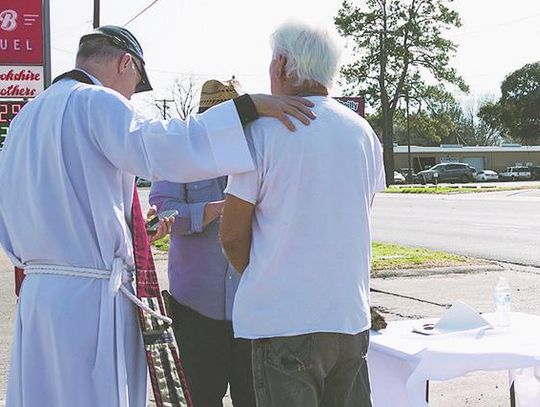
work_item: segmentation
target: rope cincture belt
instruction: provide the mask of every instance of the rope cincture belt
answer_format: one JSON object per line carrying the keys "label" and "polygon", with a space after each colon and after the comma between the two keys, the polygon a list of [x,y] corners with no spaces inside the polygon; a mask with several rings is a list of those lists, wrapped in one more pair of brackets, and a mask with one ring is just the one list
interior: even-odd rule
{"label": "rope cincture belt", "polygon": [[25,275],[38,274],[55,275],[64,276],[103,279],[109,279],[109,292],[112,296],[116,295],[119,291],[123,294],[138,307],[145,312],[169,325],[173,324],[171,318],[167,317],[152,309],[141,301],[137,296],[133,294],[125,284],[133,282],[134,269],[128,269],[122,258],[114,258],[113,263],[112,270],[53,265],[41,264],[34,264],[25,266],[24,271]]}

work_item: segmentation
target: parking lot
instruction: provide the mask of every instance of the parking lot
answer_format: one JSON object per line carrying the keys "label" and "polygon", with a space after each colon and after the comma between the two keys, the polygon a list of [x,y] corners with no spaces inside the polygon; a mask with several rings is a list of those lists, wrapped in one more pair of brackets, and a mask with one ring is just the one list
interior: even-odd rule
{"label": "parking lot", "polygon": [[441,182],[436,184],[431,182],[424,184],[417,183],[407,184],[408,183],[400,184],[396,184],[395,186],[407,187],[416,186],[432,186],[436,185],[443,186],[454,186],[458,187],[462,186],[471,187],[484,187],[489,188],[504,187],[527,188],[540,188],[540,181],[536,180],[532,182],[531,180],[527,181],[475,181],[477,180],[465,183],[461,182]]}
{"label": "parking lot", "polygon": [[508,167],[498,173],[490,169],[484,169],[478,170],[467,163],[455,162],[449,163],[440,163],[416,173],[411,173],[410,169],[404,168],[394,171],[394,184],[401,184],[413,183],[426,184],[438,184],[446,182],[455,183],[486,182],[498,182],[507,181],[507,182],[540,180],[540,167],[528,167],[520,166]]}

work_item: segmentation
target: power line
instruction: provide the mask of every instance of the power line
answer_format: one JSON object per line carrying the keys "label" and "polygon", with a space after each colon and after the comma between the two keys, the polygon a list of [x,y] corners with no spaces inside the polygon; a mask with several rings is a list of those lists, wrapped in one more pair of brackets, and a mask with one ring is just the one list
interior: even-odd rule
{"label": "power line", "polygon": [[[216,73],[201,73],[189,72],[173,71],[146,67],[147,71],[162,74],[179,75],[188,77],[192,76],[193,77],[198,77],[202,78],[220,76],[224,76]],[[261,77],[265,77],[269,74],[261,72],[259,73],[237,73],[236,76],[243,77],[248,77],[246,76],[255,77],[259,76]],[[238,72],[235,69],[234,72]]]}
{"label": "power line", "polygon": [[76,53],[75,52],[63,49],[53,46],[51,48],[57,51],[58,51],[68,54],[72,55],[76,55]]}
{"label": "power line", "polygon": [[455,36],[459,38],[471,35],[479,34],[491,31],[498,29],[502,27],[514,25],[514,24],[533,19],[539,17],[540,13],[532,15],[526,16],[516,19],[502,22],[497,24],[491,25],[481,29],[475,29],[468,31],[462,32],[458,32]]}
{"label": "power line", "polygon": [[[208,78],[226,76],[228,75],[224,75],[215,73],[201,73],[187,72],[173,71],[158,69],[154,69],[146,67],[146,70],[151,73],[157,74],[176,75],[186,77]],[[71,55],[76,55],[76,52],[69,50],[64,49],[54,46],[50,47],[56,51]],[[246,77],[263,76],[268,75],[264,73],[242,73],[235,76],[242,77]]]}
{"label": "power line", "polygon": [[133,17],[127,22],[122,26],[125,27],[141,15],[149,9],[160,0],[155,0]]}
{"label": "power line", "polygon": [[212,74],[198,73],[189,72],[171,71],[167,70],[157,69],[146,67],[147,71],[156,73],[165,74],[179,75],[186,76],[203,77],[212,76]]}

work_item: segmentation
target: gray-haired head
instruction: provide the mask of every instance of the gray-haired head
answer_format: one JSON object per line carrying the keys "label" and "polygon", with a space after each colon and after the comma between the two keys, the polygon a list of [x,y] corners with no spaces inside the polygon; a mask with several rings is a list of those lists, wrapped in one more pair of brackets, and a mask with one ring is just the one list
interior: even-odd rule
{"label": "gray-haired head", "polygon": [[272,35],[270,42],[274,59],[281,55],[287,58],[286,72],[289,76],[296,75],[299,85],[306,81],[314,81],[327,88],[331,87],[338,71],[342,48],[335,34],[324,28],[312,26],[305,23],[290,21],[279,26]]}
{"label": "gray-haired head", "polygon": [[111,25],[106,25],[97,28],[92,32],[81,37],[76,58],[78,63],[83,61],[88,58],[100,58],[105,59],[118,57],[127,52],[136,58],[140,63],[135,66],[140,70],[141,80],[135,91],[137,93],[152,90],[145,68],[145,62],[141,45],[132,33],[125,28]]}

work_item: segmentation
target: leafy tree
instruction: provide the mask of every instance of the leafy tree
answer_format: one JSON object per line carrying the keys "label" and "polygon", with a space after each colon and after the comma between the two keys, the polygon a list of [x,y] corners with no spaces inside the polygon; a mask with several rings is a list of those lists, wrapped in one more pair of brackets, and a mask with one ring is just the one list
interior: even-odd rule
{"label": "leafy tree", "polygon": [[480,110],[479,117],[492,129],[500,131],[502,134],[525,144],[534,144],[540,142],[540,62],[525,65],[507,76],[501,84],[501,96],[498,101],[485,104]]}
{"label": "leafy tree", "polygon": [[[459,134],[457,117],[461,115],[461,111],[459,105],[451,95],[439,88],[431,87],[423,90],[424,95],[423,99],[407,98],[399,104],[395,112],[393,124],[394,132],[394,142],[401,145],[407,145],[410,138],[411,145],[428,146],[437,146],[443,143],[457,143],[457,134]],[[379,107],[376,112],[368,118],[377,132],[383,132],[383,123],[381,107]],[[408,100],[409,106],[409,136],[407,133],[407,111],[406,104]]]}
{"label": "leafy tree", "polygon": [[461,23],[458,13],[447,6],[452,0],[363,0],[357,7],[349,0],[345,0],[335,19],[336,26],[341,35],[353,42],[353,50],[358,60],[345,66],[342,71],[349,93],[363,94],[372,105],[379,108],[382,115],[384,158],[388,185],[393,182],[393,164],[394,118],[400,102],[407,92],[411,98],[422,99],[426,98],[424,91],[429,88],[426,84],[426,77],[438,82],[455,84],[465,92],[467,87],[462,79],[449,64],[450,55],[456,51],[456,45],[442,35],[444,31],[453,27],[459,27]]}
{"label": "leafy tree", "polygon": [[[409,117],[410,141],[412,145],[427,146],[438,146],[442,144],[481,145],[497,145],[504,140],[498,132],[488,127],[485,122],[477,117],[479,107],[489,102],[490,98],[471,98],[461,102],[441,87],[429,87],[423,90],[423,99],[417,99],[409,98]],[[402,100],[396,111],[394,118],[394,141],[400,145],[408,144],[406,105]],[[373,114],[369,115],[368,119],[378,133],[382,131],[382,114],[380,108]]]}

